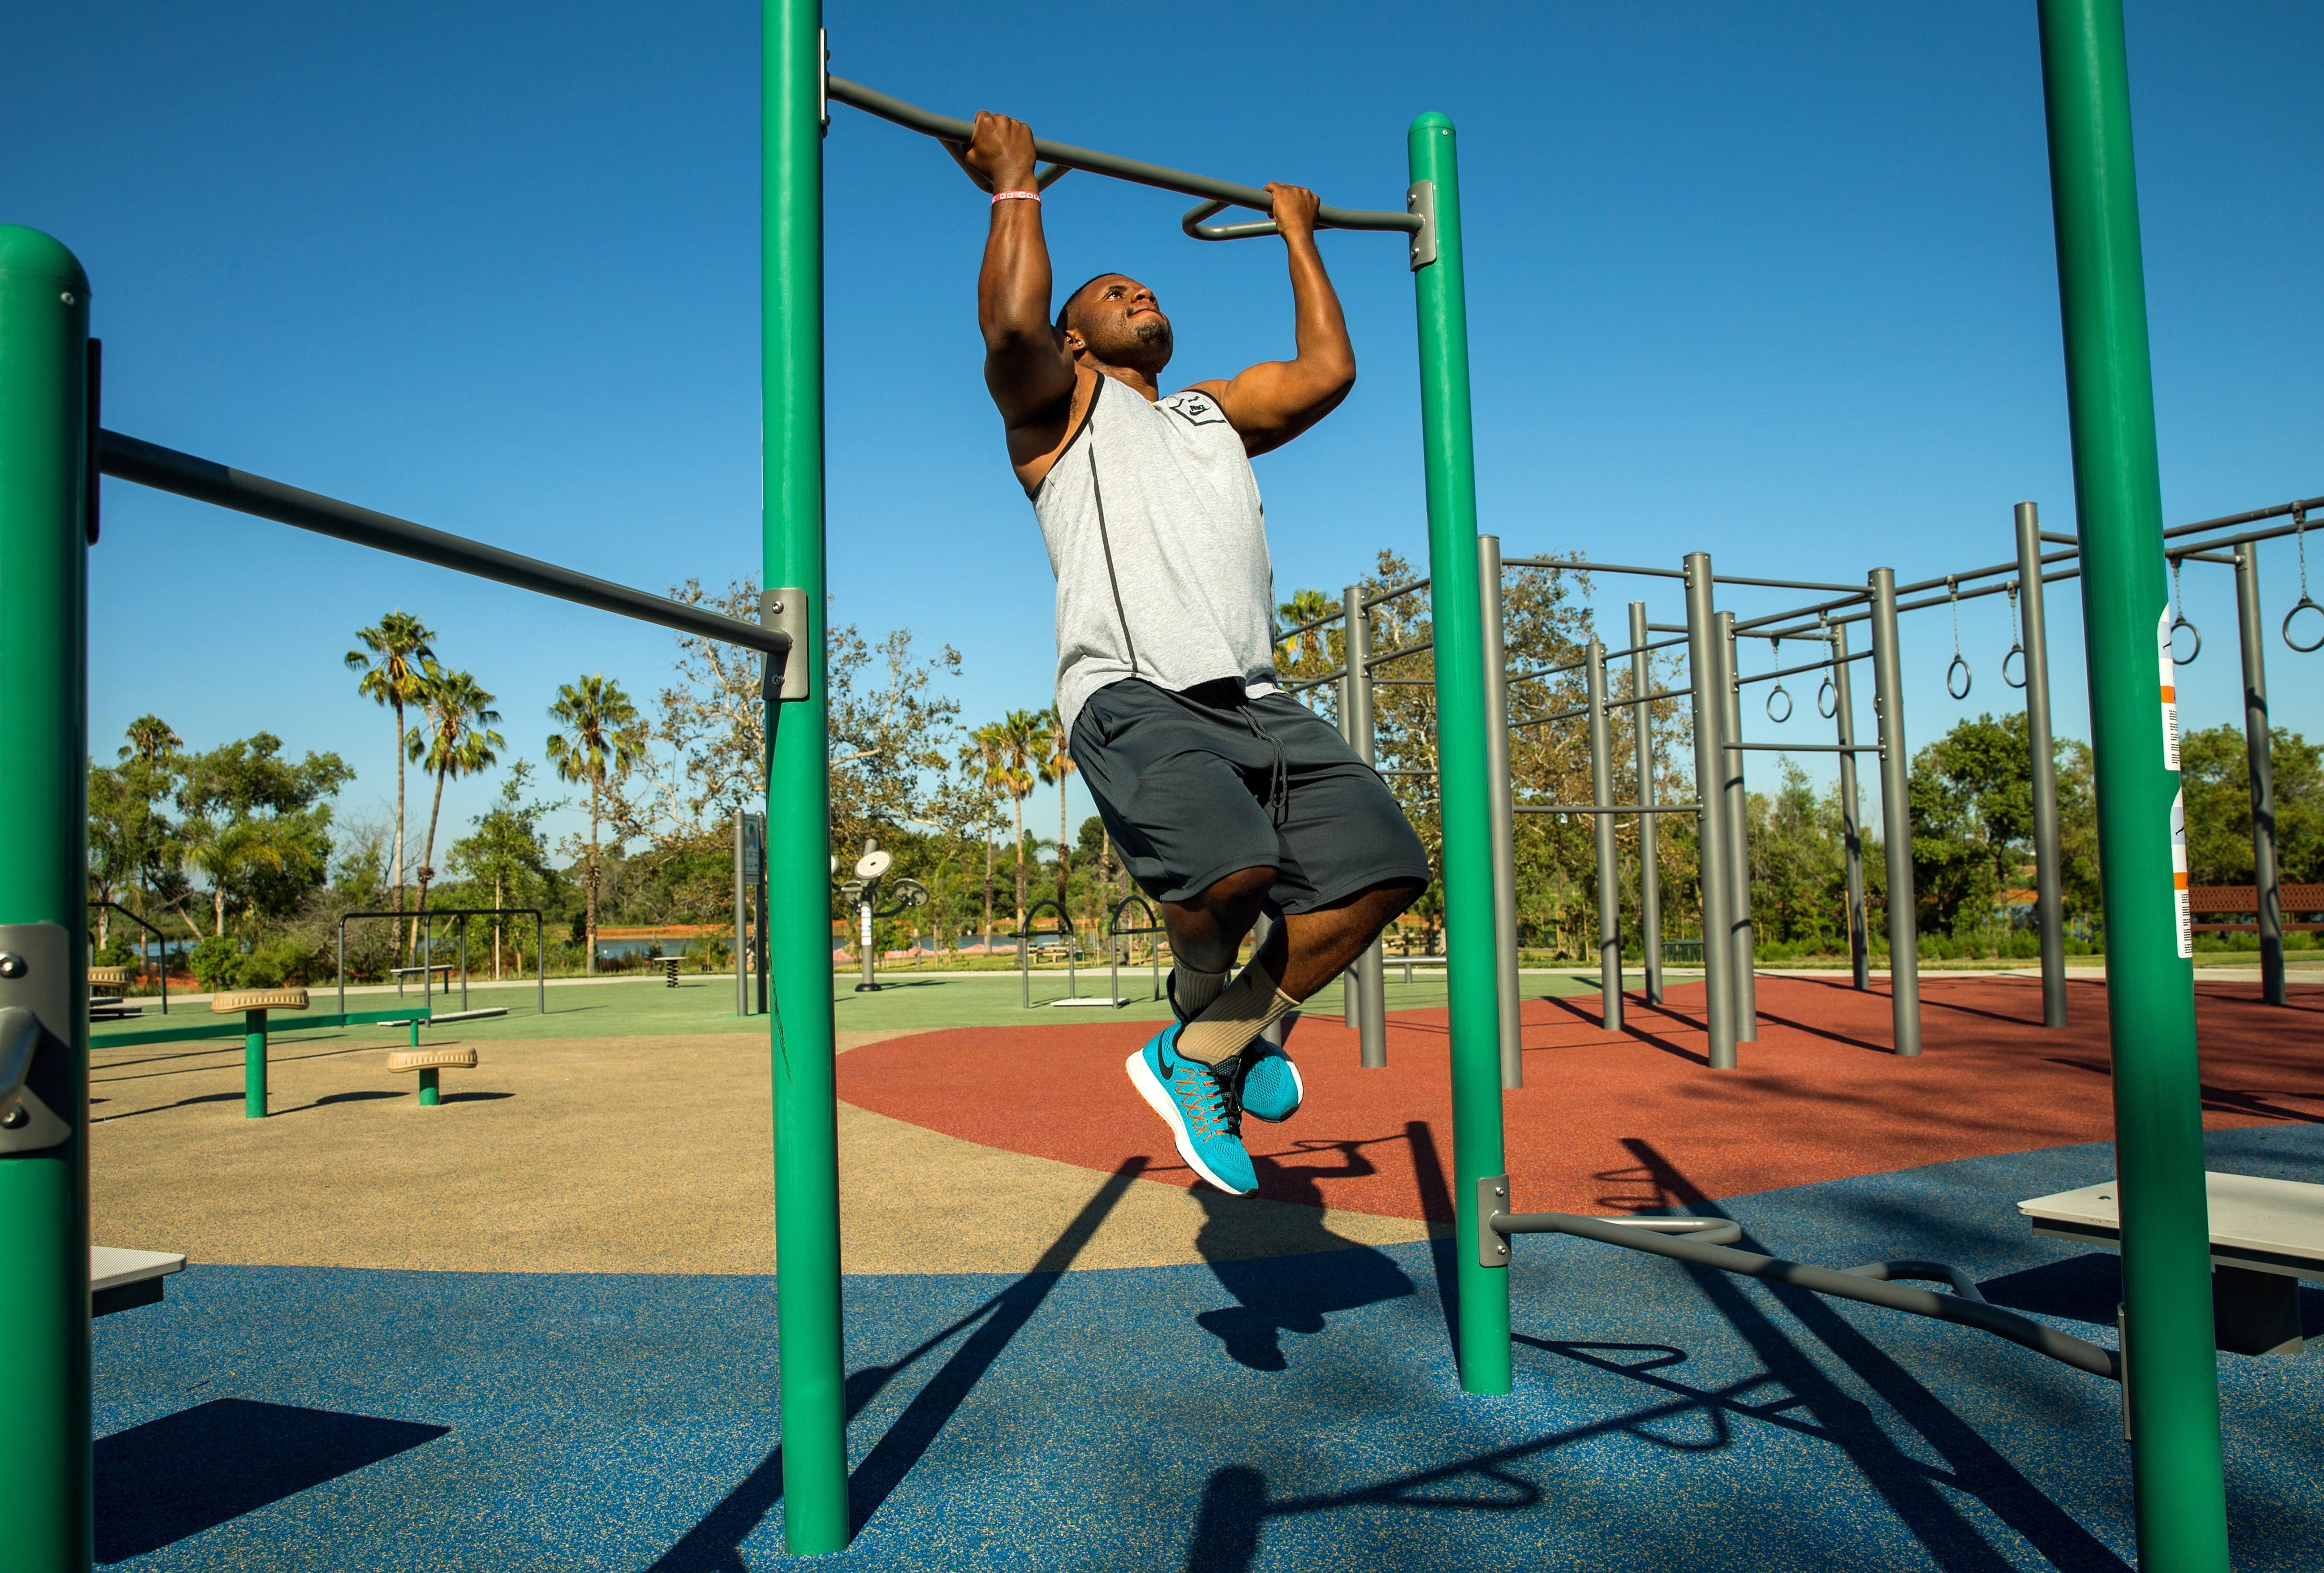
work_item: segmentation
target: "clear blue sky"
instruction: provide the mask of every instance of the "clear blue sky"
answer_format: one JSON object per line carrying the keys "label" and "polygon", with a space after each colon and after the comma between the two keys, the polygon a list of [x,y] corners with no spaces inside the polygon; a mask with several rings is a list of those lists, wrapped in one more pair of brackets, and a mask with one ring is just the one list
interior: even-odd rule
{"label": "clear blue sky", "polygon": [[[2034,498],[2054,529],[2073,528],[2034,9],[2016,1],[1942,6],[1182,5],[1161,8],[832,4],[834,70],[947,113],[1000,107],[1049,134],[1252,182],[1288,178],[1349,206],[1399,206],[1406,122],[1434,108],[1461,126],[1482,517],[1508,549],[1665,564],[1706,548],[1722,569],[1853,580],[1882,562],[1909,580],[2008,557],[2011,503]],[[758,557],[757,12],[751,5],[90,4],[21,15],[0,68],[0,216],[58,234],[88,264],[107,355],[106,420],[119,430],[649,587],[749,572]],[[831,583],[838,618],[959,647],[967,719],[1047,702],[1051,577],[981,387],[972,291],[986,206],[926,141],[837,106],[828,149]],[[2135,0],[2127,17],[2167,511],[2174,522],[2324,492],[2324,311],[2313,212],[2324,166],[2311,72],[2324,54],[2324,9],[2309,3],[2192,7]],[[512,742],[538,759],[556,685],[598,669],[650,695],[673,653],[660,632],[113,483],[93,572],[92,738],[101,755],[149,708],[201,747],[262,729],[345,755],[362,773],[344,805],[374,811],[392,790],[384,715],[355,698],[340,660],[355,628],[401,604],[499,696]],[[1349,404],[1292,449],[1261,462],[1280,589],[1341,586],[1383,545],[1424,555],[1409,280],[1393,237],[1326,236],[1363,374]],[[1074,175],[1046,209],[1063,279],[1119,267],[1155,283],[1176,321],[1185,381],[1288,350],[1287,290],[1273,243],[1203,247],[1176,234],[1182,199]],[[1998,596],[1961,614],[1978,686],[1965,708],[1942,693],[1951,634],[1941,612],[1907,625],[1908,726],[1924,742],[1962,712],[2012,704],[1997,680],[2006,613]],[[2211,644],[2184,680],[2190,725],[2235,717],[2232,603],[2225,569],[2195,567],[2187,603]],[[2077,603],[2052,600],[2061,730],[2084,730]],[[2279,716],[2324,733],[2316,667],[2270,641]],[[2296,594],[2289,545],[2263,548],[2272,623]],[[488,777],[447,805],[455,834],[494,786]],[[1632,590],[1600,581],[1609,632]]]}

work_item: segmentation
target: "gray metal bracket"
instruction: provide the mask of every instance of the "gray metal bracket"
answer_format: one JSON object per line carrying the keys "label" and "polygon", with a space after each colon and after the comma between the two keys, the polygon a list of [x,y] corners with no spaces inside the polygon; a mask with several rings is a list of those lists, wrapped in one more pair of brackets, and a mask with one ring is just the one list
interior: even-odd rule
{"label": "gray metal bracket", "polygon": [[1406,211],[1420,217],[1421,226],[1412,233],[1409,246],[1409,268],[1416,271],[1438,261],[1438,248],[1434,181],[1425,179],[1409,185],[1406,194]]}
{"label": "gray metal bracket", "polygon": [[763,590],[761,598],[761,623],[768,630],[789,633],[793,646],[783,665],[780,695],[764,695],[767,698],[794,703],[809,697],[808,675],[813,657],[808,646],[810,598],[807,591],[793,586]]}
{"label": "gray metal bracket", "polygon": [[14,1045],[16,1055],[0,1050],[0,1058],[21,1059],[21,1070],[10,1065],[5,1079],[21,1083],[12,1088],[0,1087],[0,1154],[46,1151],[66,1143],[73,1128],[55,1110],[58,1106],[72,1108],[69,1060],[85,975],[74,958],[71,936],[62,925],[52,924],[0,924],[0,1016],[17,1028]]}
{"label": "gray metal bracket", "polygon": [[1479,1265],[1489,1268],[1507,1268],[1510,1263],[1509,1239],[1489,1225],[1493,1216],[1510,1212],[1508,1176],[1504,1175],[1480,1178],[1477,1182],[1476,1209],[1477,1246]]}

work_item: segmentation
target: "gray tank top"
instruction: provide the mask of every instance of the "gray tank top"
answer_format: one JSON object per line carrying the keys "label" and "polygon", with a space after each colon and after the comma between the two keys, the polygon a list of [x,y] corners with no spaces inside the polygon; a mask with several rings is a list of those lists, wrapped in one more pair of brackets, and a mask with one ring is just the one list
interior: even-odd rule
{"label": "gray tank top", "polygon": [[1254,697],[1275,691],[1272,578],[1259,487],[1240,438],[1213,396],[1200,391],[1183,391],[1153,403],[1101,376],[1080,426],[1032,498],[1056,581],[1057,708],[1068,735],[1088,695],[1108,684],[1136,676],[1174,692],[1233,677]]}

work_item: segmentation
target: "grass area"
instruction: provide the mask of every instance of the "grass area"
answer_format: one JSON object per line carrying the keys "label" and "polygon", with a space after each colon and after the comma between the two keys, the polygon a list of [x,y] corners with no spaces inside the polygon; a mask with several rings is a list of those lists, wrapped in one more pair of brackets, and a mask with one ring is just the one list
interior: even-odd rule
{"label": "grass area", "polygon": [[[455,1032],[465,1042],[766,1031],[764,1017],[736,1018],[731,978],[682,978],[677,989],[654,979],[548,989],[548,1014],[538,1013],[533,985],[470,986],[471,1008],[505,1007],[509,1016],[441,1026],[428,1035],[432,1041]],[[1050,1025],[1081,1019],[1167,1022],[1167,1004],[1151,998],[1151,973],[1143,970],[1120,977],[1125,1007],[1056,1009],[1047,1005],[1067,991],[1064,971],[1032,975],[1033,1010],[1022,1007],[1019,976],[1000,973],[900,974],[873,994],[857,994],[853,970],[834,976],[835,1018],[842,1030],[923,1030],[971,1026]],[[129,1021],[92,1023],[91,1045],[102,1047],[108,1036],[147,1032],[179,1022],[207,1027],[230,1020],[199,1005],[174,1010],[166,1020],[154,1009]],[[1444,979],[1422,975],[1407,987],[1397,966],[1388,968],[1385,998],[1391,1011],[1442,1007],[1447,998]],[[272,1036],[318,1039],[327,1035],[390,1044],[407,1029],[373,1025],[300,1034],[295,1012],[272,1016]],[[1594,977],[1528,976],[1524,982],[1528,996],[1595,993]],[[1345,1007],[1336,982],[1308,1001],[1306,1010],[1319,1016],[1339,1016]],[[1082,993],[1104,994],[1108,977],[1102,968],[1077,976]],[[392,997],[350,996],[350,1007],[389,1009]],[[318,1011],[328,1011],[336,1002],[327,991],[312,996]],[[456,994],[447,1005],[439,995],[438,1009],[457,1009]]]}

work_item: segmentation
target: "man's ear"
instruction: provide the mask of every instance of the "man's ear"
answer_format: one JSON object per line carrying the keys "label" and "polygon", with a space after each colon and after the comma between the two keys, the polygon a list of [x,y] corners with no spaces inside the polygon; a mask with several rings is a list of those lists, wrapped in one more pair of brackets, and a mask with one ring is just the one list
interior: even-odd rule
{"label": "man's ear", "polygon": [[1068,327],[1062,330],[1058,336],[1060,347],[1067,354],[1077,357],[1087,350],[1086,343],[1078,330]]}

